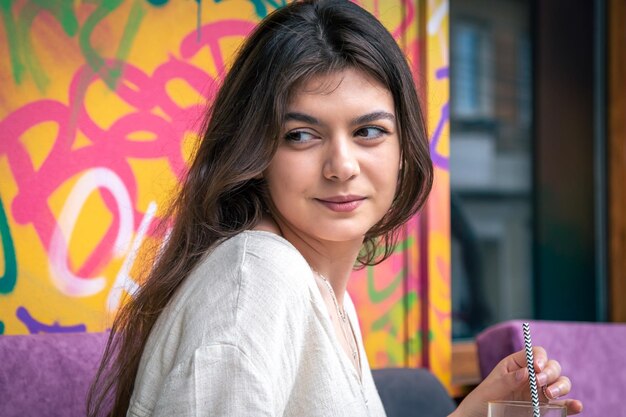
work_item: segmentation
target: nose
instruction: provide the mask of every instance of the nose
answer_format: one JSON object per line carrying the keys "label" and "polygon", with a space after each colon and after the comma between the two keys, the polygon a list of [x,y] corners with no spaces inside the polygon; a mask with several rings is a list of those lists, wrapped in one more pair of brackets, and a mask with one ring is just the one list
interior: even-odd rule
{"label": "nose", "polygon": [[360,169],[357,152],[355,145],[352,141],[346,138],[331,139],[327,144],[327,148],[323,168],[323,173],[324,177],[330,180],[339,182],[348,180],[355,177],[360,173]]}

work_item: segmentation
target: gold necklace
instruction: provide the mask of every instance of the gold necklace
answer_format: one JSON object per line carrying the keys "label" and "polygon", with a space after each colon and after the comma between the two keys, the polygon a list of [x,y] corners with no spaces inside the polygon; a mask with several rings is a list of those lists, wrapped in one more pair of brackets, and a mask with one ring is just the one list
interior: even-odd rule
{"label": "gold necklace", "polygon": [[[346,313],[340,309],[336,296],[332,287],[329,281],[323,275],[316,271],[314,271],[322,280],[324,282],[328,289],[335,306],[337,313],[341,320],[340,325],[344,338],[346,341],[351,352],[354,362],[358,368],[360,373],[360,358],[358,354],[357,349],[355,337],[351,322],[347,317]],[[347,322],[347,324],[350,328],[350,332],[352,335],[352,337],[348,337],[345,327]]]}

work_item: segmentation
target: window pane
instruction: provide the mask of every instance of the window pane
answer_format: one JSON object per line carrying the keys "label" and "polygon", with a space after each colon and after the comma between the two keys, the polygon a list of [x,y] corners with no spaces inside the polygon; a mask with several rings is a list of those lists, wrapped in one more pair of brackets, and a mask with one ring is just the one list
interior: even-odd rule
{"label": "window pane", "polygon": [[451,169],[453,338],[471,337],[489,324],[513,318],[532,318],[532,137],[532,52],[529,31],[529,3],[521,0],[451,0]]}

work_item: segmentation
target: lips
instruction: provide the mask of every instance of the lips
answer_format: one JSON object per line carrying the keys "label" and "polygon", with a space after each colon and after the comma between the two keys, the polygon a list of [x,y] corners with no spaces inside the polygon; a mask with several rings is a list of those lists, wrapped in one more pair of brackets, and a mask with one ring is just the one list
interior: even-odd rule
{"label": "lips", "polygon": [[366,198],[366,197],[355,195],[348,195],[344,196],[333,196],[315,199],[320,203],[331,210],[337,212],[349,212],[354,210],[360,206]]}

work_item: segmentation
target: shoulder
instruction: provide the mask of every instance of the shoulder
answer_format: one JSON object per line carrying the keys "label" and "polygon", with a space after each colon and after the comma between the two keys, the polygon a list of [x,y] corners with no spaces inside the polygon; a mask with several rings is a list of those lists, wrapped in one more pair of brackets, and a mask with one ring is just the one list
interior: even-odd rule
{"label": "shoulder", "polygon": [[305,275],[308,279],[312,272],[306,261],[295,247],[285,239],[271,232],[254,230],[240,233],[220,243],[201,263],[194,273],[199,273],[205,276],[210,274],[217,269],[222,270],[225,266],[228,271],[241,275],[240,279],[263,285],[264,278],[277,279],[289,287],[300,282]]}
{"label": "shoulder", "polygon": [[201,263],[212,263],[216,261],[241,262],[246,260],[241,258],[248,254],[254,257],[259,257],[267,261],[279,260],[283,258],[287,261],[296,262],[306,262],[302,256],[292,244],[282,237],[272,232],[259,230],[248,230],[226,239],[216,245]]}
{"label": "shoulder", "polygon": [[275,275],[280,275],[289,274],[295,272],[305,272],[309,275],[312,273],[306,261],[296,248],[284,238],[271,232],[261,231],[256,230],[254,231],[247,231],[238,235],[239,241],[244,241],[245,248],[244,252],[245,258],[241,260],[243,268],[255,268],[261,271],[266,270],[270,271]]}
{"label": "shoulder", "polygon": [[254,295],[258,301],[262,302],[261,297],[266,297],[270,300],[277,301],[281,298],[295,298],[310,297],[309,287],[312,282],[312,272],[308,264],[296,248],[283,238],[271,232],[259,231],[249,231],[238,235],[239,245],[244,245],[240,266],[240,278],[239,283],[242,293],[248,292]]}
{"label": "shoulder", "polygon": [[160,337],[172,339],[172,343],[184,346],[184,353],[206,343],[231,343],[238,344],[244,334],[253,338],[270,329],[277,330],[303,320],[310,314],[312,309],[310,284],[313,279],[311,271],[303,257],[289,242],[279,236],[266,232],[243,232],[218,244],[191,272],[168,305],[154,330],[155,334],[162,333]]}
{"label": "shoulder", "polygon": [[241,272],[255,274],[266,270],[276,275],[297,271],[302,272],[310,269],[305,260],[295,247],[282,237],[270,232],[254,230],[242,232],[219,243],[201,260],[191,273],[190,278],[198,275],[205,276],[212,276],[219,272],[227,271],[230,275]]}
{"label": "shoulder", "polygon": [[[312,278],[312,272],[305,259],[287,240],[271,232],[259,231],[244,231],[218,244],[198,265],[188,277],[185,292],[193,298],[212,299],[223,305],[226,300],[232,309],[240,311],[251,307],[251,303],[260,305],[284,302],[294,302],[294,299],[302,300],[310,297],[310,285]],[[214,308],[209,301],[204,308]]]}

